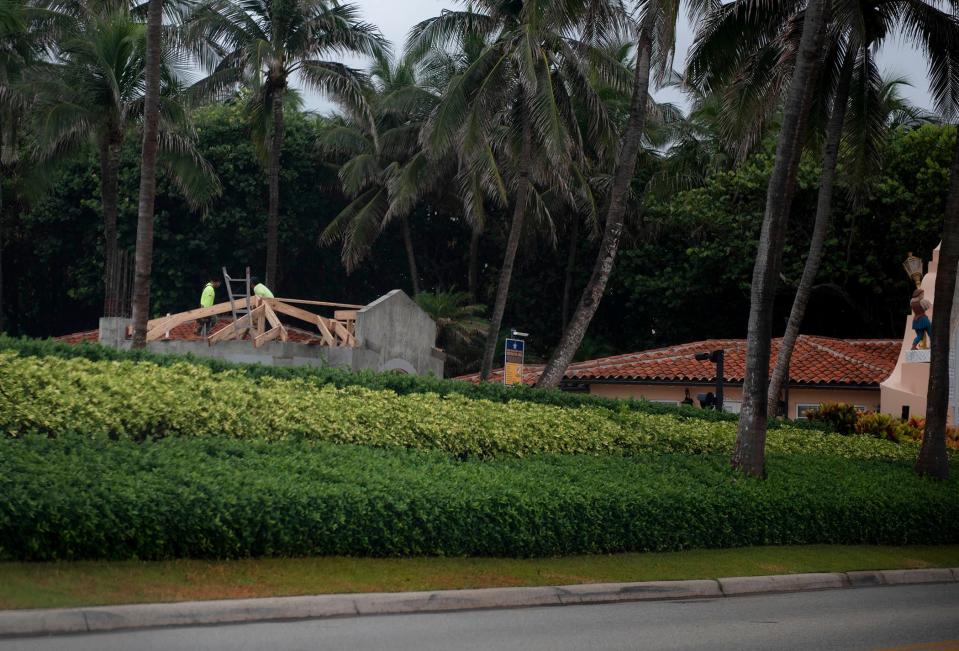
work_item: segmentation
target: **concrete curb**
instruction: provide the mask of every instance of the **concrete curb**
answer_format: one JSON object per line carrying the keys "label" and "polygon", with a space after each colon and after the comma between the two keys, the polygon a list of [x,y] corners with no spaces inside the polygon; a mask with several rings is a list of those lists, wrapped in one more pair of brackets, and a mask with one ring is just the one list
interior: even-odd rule
{"label": "concrete curb", "polygon": [[701,598],[711,598],[856,587],[934,583],[959,582],[959,568],[802,574],[723,578],[715,580],[661,581],[630,583],[591,584],[547,587],[473,589],[424,592],[345,594],[91,607],[85,608],[17,610],[0,611],[0,637],[17,637],[166,627],[410,613],[428,613],[448,611]]}

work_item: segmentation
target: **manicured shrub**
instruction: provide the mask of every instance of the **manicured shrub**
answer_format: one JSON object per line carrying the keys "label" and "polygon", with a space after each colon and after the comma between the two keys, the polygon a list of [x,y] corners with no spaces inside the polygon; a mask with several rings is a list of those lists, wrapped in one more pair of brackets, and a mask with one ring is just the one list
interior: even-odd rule
{"label": "manicured shrub", "polygon": [[909,462],[865,461],[813,455],[769,455],[767,481],[746,480],[729,469],[727,455],[549,456],[488,461],[459,461],[437,452],[387,450],[295,440],[271,443],[210,437],[164,439],[139,443],[68,434],[57,438],[0,439],[0,558],[21,560],[98,559],[223,558],[280,555],[449,555],[534,556],[776,544],[934,544],[959,542],[959,479],[933,483],[913,475]]}
{"label": "manicured shrub", "polygon": [[[924,434],[925,426],[925,419],[914,416],[905,421],[883,413],[857,411],[854,406],[843,403],[823,403],[817,409],[806,413],[811,422],[824,424],[839,434],[866,436],[896,442],[921,442]],[[947,447],[959,450],[959,428],[947,427],[946,434]]]}
{"label": "manicured shrub", "polygon": [[[406,395],[354,386],[339,388],[296,378],[284,380],[269,376],[255,378],[236,370],[213,372],[205,366],[181,362],[159,366],[151,362],[117,361],[91,361],[83,358],[23,357],[9,351],[0,354],[0,432],[19,437],[31,432],[54,436],[63,431],[136,440],[169,436],[226,436],[275,440],[302,438],[342,443],[441,450],[457,457],[527,456],[540,453],[632,454],[651,450],[703,454],[728,452],[735,437],[735,424],[588,406],[562,407],[518,401],[505,404],[450,394],[411,393]],[[858,458],[915,458],[915,446],[898,446],[783,427],[769,434],[769,450],[824,452]]]}
{"label": "manicured shrub", "polygon": [[[231,371],[241,373],[253,378],[298,379],[318,385],[329,385],[340,388],[356,386],[377,390],[391,390],[398,394],[430,393],[445,396],[455,395],[501,403],[520,402],[566,407],[601,407],[619,412],[633,412],[674,415],[680,418],[717,422],[736,422],[737,415],[685,406],[679,407],[645,401],[612,399],[556,390],[546,390],[523,386],[507,387],[499,383],[474,383],[436,378],[367,371],[354,372],[336,368],[294,367],[275,367],[256,364],[238,364],[212,359],[189,356],[158,354],[142,351],[123,351],[91,343],[70,344],[49,340],[10,337],[0,334],[0,350],[17,351],[21,356],[79,358],[95,361],[147,361],[159,366],[187,363],[203,367],[217,373]],[[770,423],[771,428],[781,427],[822,429],[822,425],[813,425],[774,418]]]}
{"label": "manicured shrub", "polygon": [[860,413],[854,405],[846,403],[822,403],[816,409],[805,412],[806,418],[810,421],[823,424],[828,428],[838,433],[846,435],[854,434]]}

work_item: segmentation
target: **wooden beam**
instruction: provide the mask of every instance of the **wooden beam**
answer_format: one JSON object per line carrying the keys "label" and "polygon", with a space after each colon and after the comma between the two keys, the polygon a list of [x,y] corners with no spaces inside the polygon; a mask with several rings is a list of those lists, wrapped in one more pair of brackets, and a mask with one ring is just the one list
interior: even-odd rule
{"label": "wooden beam", "polygon": [[283,329],[282,326],[276,326],[255,337],[253,341],[254,347],[259,347],[268,342],[277,338],[281,333]]}
{"label": "wooden beam", "polygon": [[288,329],[281,323],[276,314],[270,305],[266,303],[263,304],[265,317],[267,321],[271,326],[271,328],[279,328],[279,336],[282,342],[288,341]]}
{"label": "wooden beam", "polygon": [[334,331],[340,338],[344,345],[349,346],[355,346],[355,338],[343,324],[336,320],[332,321]]}
{"label": "wooden beam", "polygon": [[281,324],[276,314],[272,308],[269,304],[264,304],[265,312],[265,316],[266,320],[270,323],[271,327],[277,327],[281,325]]}
{"label": "wooden beam", "polygon": [[317,327],[323,337],[325,343],[330,346],[335,346],[336,341],[325,322],[324,318],[318,315],[303,309],[288,305],[275,299],[266,299],[266,303],[276,312],[282,313],[306,322],[311,324]]}
{"label": "wooden beam", "polygon": [[230,323],[226,327],[207,337],[208,344],[212,344],[221,341],[236,337],[240,328],[250,327],[254,319],[257,319],[264,311],[264,305],[256,308],[251,312]]}
{"label": "wooden beam", "polygon": [[[147,341],[154,341],[162,337],[168,331],[183,323],[232,311],[229,301],[206,308],[200,308],[155,319],[148,322]],[[245,297],[236,301],[237,307],[243,308],[247,306]]]}
{"label": "wooden beam", "polygon": [[336,345],[336,340],[332,333],[328,324],[328,320],[321,316],[317,316],[317,320],[316,322],[325,342],[331,347]]}
{"label": "wooden beam", "polygon": [[334,313],[334,318],[339,321],[356,321],[358,310],[336,310]]}
{"label": "wooden beam", "polygon": [[355,309],[357,310],[366,307],[365,305],[358,305],[332,302],[284,298],[275,298],[273,299],[264,299],[270,301],[281,301],[286,303],[311,305],[350,309]]}

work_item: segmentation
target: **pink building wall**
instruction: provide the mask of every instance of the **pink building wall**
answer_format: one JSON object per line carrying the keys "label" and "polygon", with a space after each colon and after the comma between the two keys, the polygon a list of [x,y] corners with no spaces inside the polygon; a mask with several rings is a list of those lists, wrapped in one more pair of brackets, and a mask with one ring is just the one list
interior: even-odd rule
{"label": "pink building wall", "polygon": [[[826,402],[842,402],[857,405],[871,411],[879,410],[880,404],[880,391],[878,387],[854,389],[824,386],[815,387],[789,388],[788,416],[793,419],[797,417],[797,409],[799,405],[816,405]],[[691,396],[696,401],[696,394],[714,391],[714,385],[690,384],[614,384],[594,383],[589,385],[589,393],[603,397],[644,399],[654,402],[666,402],[677,404],[684,400],[684,388],[689,388]],[[737,411],[742,399],[742,386],[725,386],[724,391],[724,404],[727,411]]]}

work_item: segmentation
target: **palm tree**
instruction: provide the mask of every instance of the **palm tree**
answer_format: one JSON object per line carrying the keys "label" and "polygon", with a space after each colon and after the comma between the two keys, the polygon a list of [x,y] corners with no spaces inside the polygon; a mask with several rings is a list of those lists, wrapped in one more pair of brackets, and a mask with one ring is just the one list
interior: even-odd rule
{"label": "palm tree", "polygon": [[[897,93],[896,87],[906,82],[901,79],[884,80],[878,76],[870,49],[864,47],[857,50],[852,37],[844,55],[839,79],[834,92],[831,112],[826,128],[818,197],[813,229],[802,275],[799,282],[771,376],[767,398],[770,417],[779,415],[780,396],[788,374],[789,365],[808,303],[813,293],[832,213],[831,205],[838,160],[843,159],[850,192],[862,195],[882,160],[882,149],[890,131],[901,125],[913,125],[930,119]],[[847,120],[847,104],[851,113]],[[846,145],[841,147],[844,138]]]}
{"label": "palm tree", "polygon": [[[350,272],[367,256],[376,238],[391,221],[399,219],[409,266],[413,295],[419,294],[420,287],[407,214],[421,197],[441,185],[442,174],[438,166],[421,154],[418,144],[419,130],[439,98],[422,86],[417,78],[417,65],[409,56],[395,62],[385,52],[377,57],[369,75],[373,83],[366,95],[365,104],[371,108],[373,120],[368,120],[366,114],[335,119],[322,133],[318,144],[328,153],[350,156],[340,168],[339,175],[344,192],[354,200],[323,230],[321,243],[342,242],[341,257],[345,268]],[[400,201],[396,193],[404,195]]]}
{"label": "palm tree", "polygon": [[[576,309],[537,383],[539,387],[553,388],[558,385],[580,345],[604,293],[614,266],[623,230],[629,191],[646,131],[649,105],[648,99],[651,75],[655,73],[659,81],[665,81],[670,71],[671,55],[674,49],[678,3],[650,0],[643,5],[644,10],[636,27],[636,50],[628,121],[621,137],[614,177],[610,189],[603,235],[590,278],[581,295]],[[697,13],[699,5],[695,2],[692,14]]]}
{"label": "palm tree", "polygon": [[748,475],[765,476],[764,451],[767,414],[768,365],[770,352],[772,311],[784,243],[785,231],[807,124],[806,117],[813,93],[818,56],[826,26],[826,0],[810,0],[804,14],[801,39],[784,104],[783,120],[778,139],[774,164],[767,191],[766,205],[752,281],[750,314],[747,335],[746,370],[737,438],[732,460],[733,467]]}
{"label": "palm tree", "polygon": [[945,481],[949,476],[949,464],[945,442],[950,380],[949,376],[950,342],[952,335],[950,325],[959,259],[959,134],[957,134],[955,154],[951,170],[950,187],[946,205],[944,226],[935,287],[936,304],[933,313],[933,327],[931,339],[931,353],[925,428],[921,449],[915,465],[915,471],[919,474]]}
{"label": "palm tree", "polygon": [[351,4],[341,4],[335,0],[205,0],[187,20],[186,37],[210,75],[195,85],[194,90],[201,97],[218,98],[244,85],[252,88],[249,112],[254,119],[261,119],[269,134],[265,142],[269,191],[266,237],[266,274],[268,285],[278,286],[279,181],[284,133],[284,101],[291,81],[297,81],[306,88],[326,93],[346,104],[363,110],[365,78],[361,73],[339,62],[323,59],[332,55],[356,54],[371,56],[381,55],[388,47],[375,27],[359,21],[357,8]]}
{"label": "palm tree", "polygon": [[417,293],[416,302],[435,321],[437,328],[436,345],[447,353],[447,376],[453,376],[465,369],[463,356],[474,352],[476,345],[487,333],[489,323],[479,315],[485,312],[485,306],[471,303],[470,295],[465,292],[439,290],[432,292]]}
{"label": "palm tree", "polygon": [[[830,28],[834,36],[826,45],[814,107],[832,106],[832,110],[820,118],[813,107],[811,120],[825,123],[822,170],[815,223],[810,248],[768,391],[767,401],[770,415],[776,413],[791,354],[820,263],[825,236],[831,216],[831,201],[838,160],[842,154],[852,190],[857,193],[878,163],[887,129],[900,120],[910,122],[922,117],[903,104],[895,89],[902,81],[882,82],[870,52],[904,20],[907,35],[928,54],[936,83],[952,86],[942,67],[949,69],[947,46],[955,27],[954,19],[936,8],[907,0],[898,0],[893,11],[887,3],[861,3],[835,9]],[[707,18],[688,60],[689,75],[697,85],[724,85],[724,124],[728,137],[737,141],[742,153],[756,143],[778,107],[794,63],[802,31],[803,3],[777,5],[767,12],[747,1],[717,7]],[[844,130],[846,146],[841,148]],[[847,121],[847,104],[851,113]]]}
{"label": "palm tree", "polygon": [[[36,96],[34,132],[41,161],[78,153],[85,141],[93,139],[99,153],[101,194],[104,222],[105,276],[105,315],[116,315],[120,300],[111,277],[117,255],[118,179],[121,149],[129,128],[143,119],[146,29],[124,6],[102,13],[81,4],[70,18],[71,27],[60,35],[52,63],[35,66],[29,81]],[[182,106],[178,102],[179,86],[168,62],[161,69],[160,127],[163,134],[160,144],[164,162],[184,196],[197,206],[217,193],[219,188],[215,175],[193,146],[190,125]]]}
{"label": "palm tree", "polygon": [[[521,3],[508,0],[477,0],[465,11],[449,11],[413,27],[408,48],[414,54],[462,41],[467,34],[480,33],[488,45],[468,68],[455,77],[422,131],[421,143],[433,158],[441,158],[456,149],[461,165],[477,171],[480,176],[509,186],[513,194],[512,215],[481,367],[481,378],[489,376],[505,309],[515,260],[529,212],[546,217],[549,209],[535,184],[540,181],[568,203],[576,203],[575,175],[569,173],[579,160],[578,144],[593,137],[595,143],[607,141],[613,125],[590,79],[589,60],[610,82],[624,87],[621,70],[603,57],[601,50],[593,46],[587,33],[580,29],[588,15],[596,18],[592,28],[600,32],[613,32],[624,23],[624,14],[618,3],[583,0],[531,0]],[[589,135],[581,134],[570,109],[573,96],[589,107]]]}
{"label": "palm tree", "polygon": [[159,121],[160,83],[162,48],[161,38],[163,11],[163,0],[150,0],[148,10],[145,62],[145,84],[143,142],[141,157],[141,178],[139,194],[133,296],[132,303],[133,337],[132,348],[145,348],[149,313],[153,249],[153,228],[156,186],[156,167],[159,133]]}

